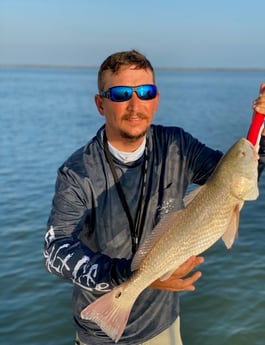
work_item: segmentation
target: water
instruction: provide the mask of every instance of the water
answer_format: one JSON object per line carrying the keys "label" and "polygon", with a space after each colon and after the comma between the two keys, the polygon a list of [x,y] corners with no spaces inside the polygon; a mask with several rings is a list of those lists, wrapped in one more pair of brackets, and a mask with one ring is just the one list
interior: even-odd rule
{"label": "water", "polygon": [[[50,210],[57,168],[74,150],[87,142],[104,120],[97,112],[93,100],[96,84],[96,71],[87,70],[15,69],[0,69],[0,173],[1,269],[0,344],[39,345],[73,345],[74,332],[71,313],[71,285],[45,272],[43,265],[42,248],[46,222]],[[198,283],[196,292],[183,293],[181,302],[183,345],[265,345],[265,271],[264,248],[265,238],[263,214],[264,210],[265,180],[263,175],[260,181],[260,196],[257,201],[247,203],[241,213],[240,236],[231,250],[227,251],[220,241],[205,254],[206,262],[202,265],[203,277]],[[238,138],[246,135],[250,121],[252,100],[257,96],[259,84],[265,80],[265,75],[257,72],[233,72],[157,71],[157,83],[161,93],[161,101],[155,122],[167,125],[180,125],[207,144],[224,151]]]}

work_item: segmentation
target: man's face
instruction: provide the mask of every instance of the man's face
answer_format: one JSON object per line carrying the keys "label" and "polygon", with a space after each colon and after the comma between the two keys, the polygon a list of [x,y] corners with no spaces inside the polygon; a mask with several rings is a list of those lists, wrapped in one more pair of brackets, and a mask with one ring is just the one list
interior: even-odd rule
{"label": "man's face", "polygon": [[[117,148],[123,150],[120,146],[127,142],[134,142],[136,144],[141,142],[143,136],[152,122],[154,115],[157,110],[159,101],[159,93],[154,99],[148,100],[140,100],[134,91],[132,96],[129,100],[122,102],[114,102],[109,99],[96,95],[95,99],[97,107],[101,115],[105,116],[106,122],[106,131],[108,140],[114,144]],[[133,87],[146,84],[153,84],[154,82],[152,73],[150,70],[136,69],[132,66],[128,67],[122,67],[120,71],[116,74],[112,74],[109,70],[104,73],[104,91],[108,90],[110,87],[119,86],[129,86]]]}

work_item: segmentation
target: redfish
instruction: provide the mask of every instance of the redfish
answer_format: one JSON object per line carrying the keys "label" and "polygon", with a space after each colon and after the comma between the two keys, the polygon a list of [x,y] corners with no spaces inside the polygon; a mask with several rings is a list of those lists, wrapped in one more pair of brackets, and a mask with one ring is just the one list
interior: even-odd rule
{"label": "redfish", "polygon": [[197,189],[184,199],[185,209],[167,214],[157,225],[150,236],[141,245],[132,262],[132,269],[133,273],[129,280],[116,287],[82,310],[81,315],[83,319],[90,320],[98,324],[103,331],[117,343],[124,332],[131,310],[139,294],[157,279],[165,280],[183,263],[192,256],[201,254],[221,238],[223,239],[227,248],[231,248],[238,230],[240,212],[245,200],[255,200],[259,194],[257,183],[257,172],[258,156],[252,144],[246,139],[242,138],[235,143],[221,159],[214,172],[205,185]]}

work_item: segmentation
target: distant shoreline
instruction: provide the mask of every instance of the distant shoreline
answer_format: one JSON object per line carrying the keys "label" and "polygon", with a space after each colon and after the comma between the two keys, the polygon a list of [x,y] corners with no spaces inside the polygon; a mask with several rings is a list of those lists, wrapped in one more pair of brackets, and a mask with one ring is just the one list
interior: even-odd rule
{"label": "distant shoreline", "polygon": [[[265,68],[250,68],[220,67],[161,67],[157,66],[154,70],[161,71],[183,71],[204,72],[208,71],[225,72],[265,72]],[[35,64],[37,65],[29,64],[0,64],[0,69],[6,69],[10,68],[19,69],[23,68],[24,69],[40,69],[61,70],[98,70],[98,67],[94,66],[79,66],[57,65]]]}

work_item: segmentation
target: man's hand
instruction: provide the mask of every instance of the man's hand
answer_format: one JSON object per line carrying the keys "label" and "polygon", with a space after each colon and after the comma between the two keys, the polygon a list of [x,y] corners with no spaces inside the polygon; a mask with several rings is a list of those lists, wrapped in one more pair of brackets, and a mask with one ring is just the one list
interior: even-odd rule
{"label": "man's hand", "polygon": [[260,86],[260,92],[259,96],[253,103],[253,110],[261,114],[264,114],[265,116],[265,83],[262,83]]}
{"label": "man's hand", "polygon": [[174,273],[167,279],[163,281],[157,280],[153,282],[150,286],[151,288],[163,290],[180,292],[181,291],[194,291],[195,289],[194,283],[201,277],[202,273],[198,271],[198,272],[193,273],[190,277],[184,278],[186,276],[196,267],[204,262],[204,258],[200,257],[192,256],[188,260],[178,267]]}

